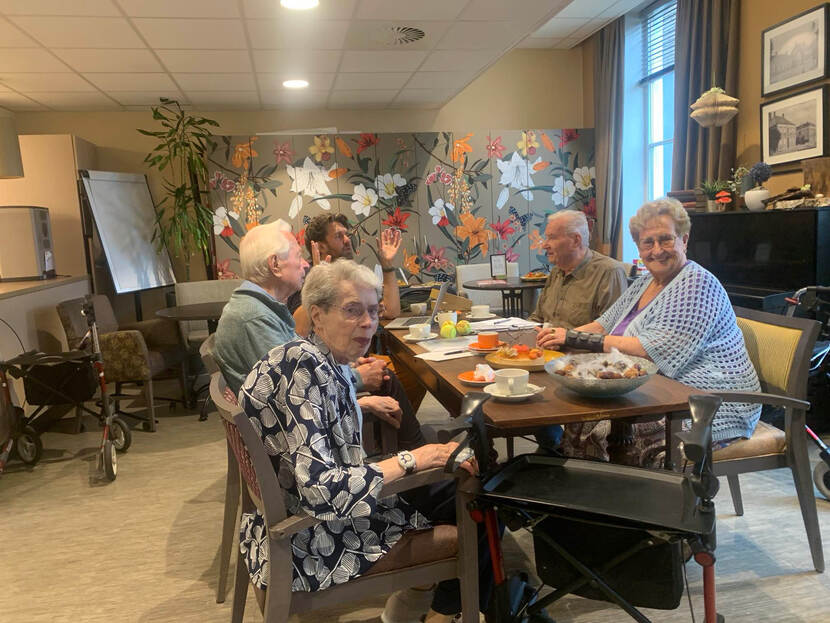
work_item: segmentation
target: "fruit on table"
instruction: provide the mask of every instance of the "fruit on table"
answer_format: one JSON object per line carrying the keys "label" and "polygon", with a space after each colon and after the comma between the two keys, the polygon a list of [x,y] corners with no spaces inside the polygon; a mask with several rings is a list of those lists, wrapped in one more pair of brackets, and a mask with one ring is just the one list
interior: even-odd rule
{"label": "fruit on table", "polygon": [[443,338],[455,338],[457,335],[457,330],[455,325],[451,322],[448,321],[441,325],[440,332],[440,336]]}
{"label": "fruit on table", "polygon": [[460,320],[462,321],[457,322],[455,326],[456,326],[457,334],[462,336],[470,334],[472,330],[471,326],[469,322],[465,320]]}

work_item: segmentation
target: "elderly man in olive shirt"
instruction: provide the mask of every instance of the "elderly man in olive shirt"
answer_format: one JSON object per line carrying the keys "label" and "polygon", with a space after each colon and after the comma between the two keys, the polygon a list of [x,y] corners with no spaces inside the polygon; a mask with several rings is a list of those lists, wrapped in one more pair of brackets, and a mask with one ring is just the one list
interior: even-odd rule
{"label": "elderly man in olive shirt", "polygon": [[[546,238],[543,246],[549,260],[554,266],[533,313],[528,318],[533,321],[550,323],[552,327],[571,328],[592,322],[614,303],[628,285],[623,263],[588,249],[589,231],[586,217],[581,211],[564,210],[550,215],[545,231]],[[552,329],[542,328],[537,335],[537,344],[541,347],[547,347]]]}

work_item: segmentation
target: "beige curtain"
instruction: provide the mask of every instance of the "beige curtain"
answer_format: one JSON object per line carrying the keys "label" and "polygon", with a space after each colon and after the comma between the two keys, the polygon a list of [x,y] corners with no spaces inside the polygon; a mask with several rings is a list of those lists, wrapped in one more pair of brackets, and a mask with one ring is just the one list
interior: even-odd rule
{"label": "beige curtain", "polygon": [[625,41],[624,18],[621,17],[595,34],[594,85],[596,191],[597,223],[595,230],[602,235],[593,237],[595,248],[611,256],[618,247],[622,218],[622,142],[624,79],[624,45]]}
{"label": "beige curtain", "polygon": [[689,117],[691,104],[704,92],[713,86],[724,88],[728,95],[736,96],[738,82],[739,33],[740,0],[677,0],[675,59],[675,111],[672,175],[672,190],[695,189],[704,180],[729,178],[735,162],[737,123],[735,118],[722,128],[703,128]]}

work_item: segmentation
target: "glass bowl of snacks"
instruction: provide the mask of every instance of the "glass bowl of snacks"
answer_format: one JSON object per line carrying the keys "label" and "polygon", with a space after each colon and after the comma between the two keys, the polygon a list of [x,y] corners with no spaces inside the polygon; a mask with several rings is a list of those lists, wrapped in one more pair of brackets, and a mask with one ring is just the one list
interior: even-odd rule
{"label": "glass bowl of snacks", "polygon": [[613,349],[611,353],[592,353],[569,355],[545,363],[545,369],[557,383],[578,394],[590,397],[611,397],[623,395],[639,387],[658,371],[654,363],[644,358],[623,354]]}

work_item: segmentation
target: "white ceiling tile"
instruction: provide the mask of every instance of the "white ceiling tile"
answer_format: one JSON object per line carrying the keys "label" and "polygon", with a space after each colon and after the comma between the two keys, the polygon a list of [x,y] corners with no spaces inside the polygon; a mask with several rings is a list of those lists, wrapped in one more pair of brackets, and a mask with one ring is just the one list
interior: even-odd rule
{"label": "white ceiling tile", "polygon": [[359,73],[338,73],[334,86],[335,89],[398,89],[404,85],[412,74],[409,72],[363,72]]}
{"label": "white ceiling tile", "polygon": [[406,89],[434,89],[438,90],[445,89],[457,89],[467,84],[474,76],[474,72],[466,71],[427,72],[421,71],[415,73],[406,85]]}
{"label": "white ceiling tile", "polygon": [[563,39],[548,37],[528,37],[521,42],[517,47],[520,48],[553,48]]}
{"label": "white ceiling tile", "polygon": [[619,0],[614,4],[601,13],[601,17],[615,18],[625,14],[643,4],[642,0]]}
{"label": "white ceiling tile", "polygon": [[0,55],[0,71],[5,72],[72,72],[69,68],[51,53],[41,48],[34,49],[4,50]]}
{"label": "white ceiling tile", "polygon": [[177,91],[155,91],[150,93],[131,91],[108,91],[107,94],[124,106],[140,106],[145,107],[159,105],[160,103],[159,98],[163,97],[168,99],[172,99],[182,103],[184,98],[181,92]]}
{"label": "white ceiling tile", "polygon": [[[277,0],[243,0],[244,17],[257,19],[266,18],[282,18],[292,13],[281,6]],[[319,6],[309,13],[321,19],[348,19],[352,16],[357,0],[321,0]]]}
{"label": "white ceiling tile", "polygon": [[77,71],[82,72],[155,72],[164,69],[150,50],[145,49],[61,49],[56,52],[64,62]]}
{"label": "white ceiling tile", "polygon": [[243,108],[247,109],[259,107],[259,99],[256,91],[218,92],[220,91],[207,92],[193,91],[186,94],[188,98],[195,107],[206,109],[226,109]]}
{"label": "white ceiling tile", "polygon": [[132,20],[136,27],[151,47],[162,49],[200,49],[208,46],[217,49],[243,49],[247,47],[241,20],[229,19],[202,19],[198,20],[182,19],[138,18]]}
{"label": "white ceiling tile", "polygon": [[301,90],[293,91],[285,89],[279,90],[270,90],[261,92],[261,98],[264,108],[281,108],[285,109],[302,108],[321,109],[325,108],[329,92],[318,90]]}
{"label": "white ceiling tile", "polygon": [[569,38],[572,38],[582,40],[588,37],[603,27],[608,23],[609,19],[596,19],[590,21],[572,33]]}
{"label": "white ceiling tile", "polygon": [[[556,14],[557,17],[578,18],[594,18],[607,10],[613,9],[615,4],[614,0],[575,0]],[[638,5],[643,0],[637,0]]]}
{"label": "white ceiling tile", "polygon": [[282,82],[291,79],[303,79],[309,82],[309,89],[316,90],[328,90],[331,86],[333,82],[335,73],[325,73],[307,74],[300,72],[290,71],[274,73],[261,73],[257,74],[257,79],[262,90],[276,90],[283,89]]}
{"label": "white ceiling tile", "polygon": [[247,20],[247,26],[251,42],[251,46],[255,49],[297,49],[338,50],[342,48],[349,22],[345,20],[320,20],[308,19],[304,15],[302,19],[256,20]]}
{"label": "white ceiling tile", "polygon": [[44,106],[22,95],[11,92],[2,92],[0,95],[0,107],[2,107],[13,111],[36,110],[45,110]]}
{"label": "white ceiling tile", "polygon": [[107,17],[29,17],[19,16],[9,18],[24,31],[47,47],[68,48],[139,48],[146,47],[133,30],[126,19]]}
{"label": "white ceiling tile", "polygon": [[536,31],[533,35],[535,37],[549,37],[562,38],[570,36],[572,33],[585,24],[588,20],[581,18],[564,18],[554,17]]}
{"label": "white ceiling tile", "polygon": [[[462,20],[481,20],[520,21],[524,22],[535,21],[549,14],[555,9],[557,2],[553,0],[521,0],[521,8],[518,9],[516,3],[503,0],[471,0],[458,18]],[[557,4],[566,4],[564,0],[559,0]],[[608,0],[602,0],[607,4]]]}
{"label": "white ceiling tile", "polygon": [[86,91],[96,91],[95,87],[78,75],[73,73],[1,73],[0,82],[17,91],[25,93],[67,91],[81,92]]}
{"label": "white ceiling tile", "polygon": [[143,91],[172,90],[176,89],[176,85],[167,73],[88,73],[83,76],[103,91]]}
{"label": "white ceiling tile", "polygon": [[392,107],[438,108],[442,106],[453,97],[456,91],[447,89],[404,89],[394,100]]}
{"label": "white ceiling tile", "polygon": [[158,50],[157,53],[165,67],[171,72],[194,73],[201,73],[222,72],[226,73],[237,72],[252,72],[248,51],[216,50]]}
{"label": "white ceiling tile", "polygon": [[360,0],[356,15],[356,19],[394,20],[398,21],[407,20],[452,20],[457,18],[468,0]]}
{"label": "white ceiling tile", "polygon": [[234,72],[232,73],[177,73],[172,76],[183,90],[204,91],[252,91],[257,89],[253,74],[249,73]]}
{"label": "white ceiling tile", "polygon": [[362,108],[381,108],[387,106],[392,100],[398,92],[398,90],[344,90],[342,91],[332,91],[328,103],[329,108],[341,108],[345,107],[358,106]]}
{"label": "white ceiling tile", "polygon": [[455,22],[447,31],[441,41],[435,48],[439,49],[466,50],[475,49],[504,49],[514,42],[516,38],[525,33],[523,28],[511,22],[467,22]]}
{"label": "white ceiling tile", "polygon": [[117,0],[128,16],[135,17],[176,17],[189,18],[193,17],[206,18],[240,17],[236,2],[224,0]]}
{"label": "white ceiling tile", "polygon": [[9,15],[94,16],[119,16],[118,10],[110,0],[0,0],[0,12]]}
{"label": "white ceiling tile", "polygon": [[325,50],[254,50],[253,55],[255,68],[259,72],[297,71],[314,73],[316,72],[329,73],[337,71],[341,55],[341,51]]}
{"label": "white ceiling tile", "polygon": [[427,58],[423,65],[419,68],[422,71],[447,71],[452,70],[477,71],[490,63],[501,55],[494,52],[460,50],[456,51],[444,50],[439,50],[431,53]]}
{"label": "white ceiling tile", "polygon": [[37,47],[40,45],[25,34],[18,28],[6,20],[0,17],[0,48],[29,47]]}
{"label": "white ceiling tile", "polygon": [[426,56],[427,52],[419,51],[390,51],[386,52],[374,51],[345,51],[343,55],[340,68],[340,72],[403,71],[411,71],[416,70]]}
{"label": "white ceiling tile", "polygon": [[59,92],[44,92],[32,93],[31,97],[37,101],[51,108],[58,110],[104,110],[119,109],[120,105],[102,93],[96,91],[87,93]]}

